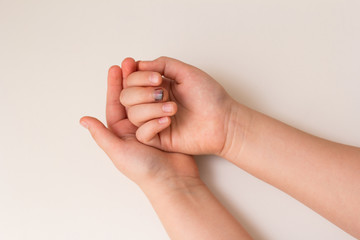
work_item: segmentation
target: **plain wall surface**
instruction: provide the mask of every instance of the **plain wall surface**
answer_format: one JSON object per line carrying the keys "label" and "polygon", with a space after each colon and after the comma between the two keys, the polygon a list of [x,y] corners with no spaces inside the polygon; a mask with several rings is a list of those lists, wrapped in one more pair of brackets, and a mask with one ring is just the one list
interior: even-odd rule
{"label": "plain wall surface", "polygon": [[[104,122],[107,69],[114,64],[120,64],[125,57],[131,56],[138,60],[153,59],[163,55],[174,57],[203,69],[224,86],[234,98],[253,108],[312,134],[342,143],[360,146],[360,2],[356,0],[254,1],[143,1],[92,1],[78,0],[52,1],[0,0],[0,240],[90,239],[169,239],[150,204],[137,186],[121,174],[78,122],[82,115],[96,116]],[[280,191],[248,174],[225,160],[212,156],[197,157],[203,180],[220,200],[245,227],[255,239],[280,240],[293,239],[355,239],[308,208]]]}

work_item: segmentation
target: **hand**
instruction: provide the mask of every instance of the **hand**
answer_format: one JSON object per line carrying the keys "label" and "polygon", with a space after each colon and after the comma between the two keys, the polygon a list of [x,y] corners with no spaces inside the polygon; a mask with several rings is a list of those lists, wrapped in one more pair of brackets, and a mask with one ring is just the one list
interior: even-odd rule
{"label": "hand", "polygon": [[187,155],[174,153],[167,153],[152,147],[144,145],[136,139],[135,134],[137,127],[132,124],[126,116],[125,108],[121,104],[119,98],[122,87],[122,69],[118,66],[114,66],[109,69],[108,76],[108,87],[107,94],[106,115],[108,126],[107,129],[101,122],[94,118],[90,117],[85,117],[81,118],[80,123],[89,130],[96,143],[104,150],[119,170],[136,183],[141,186],[153,181],[162,181],[166,179],[175,178],[179,179],[186,178],[199,178],[198,169],[192,157]]}
{"label": "hand", "polygon": [[[130,58],[124,60],[122,64],[123,68],[133,69],[132,73],[125,79],[125,88],[121,94],[121,103],[127,107],[129,119],[132,123],[139,127],[136,133],[137,139],[143,143],[166,151],[179,152],[190,154],[220,154],[224,150],[230,119],[233,114],[233,108],[237,104],[216,81],[207,74],[199,69],[174,59],[161,57],[153,61],[140,61],[136,63]],[[159,91],[160,86],[163,92],[163,101],[157,102],[159,94],[153,94]]]}

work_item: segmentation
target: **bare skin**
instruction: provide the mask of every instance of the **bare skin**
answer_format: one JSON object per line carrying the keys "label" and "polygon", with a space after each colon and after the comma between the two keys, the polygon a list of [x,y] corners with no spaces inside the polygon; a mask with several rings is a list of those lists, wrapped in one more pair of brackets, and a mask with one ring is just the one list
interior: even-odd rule
{"label": "bare skin", "polygon": [[[137,65],[133,59],[128,58],[124,60],[122,64],[123,68],[137,68],[144,71],[136,71],[131,74],[125,79],[126,87],[122,93],[120,99],[123,105],[127,107],[130,121],[140,128],[136,132],[138,140],[144,143],[164,150],[180,152],[190,154],[209,154],[221,152],[226,138],[226,131],[234,102],[221,85],[214,80],[207,74],[196,68],[178,61],[167,61],[165,57],[153,62],[139,62]],[[154,90],[159,87],[163,87],[170,100],[166,102],[174,104],[174,109],[170,114],[162,112],[162,106],[165,102],[155,103],[154,99],[149,99],[149,88]],[[159,118],[159,114],[163,116],[172,116],[172,123],[169,128],[165,127],[161,128],[157,121],[148,121]],[[157,76],[158,82],[155,84],[150,81],[154,75]],[[160,77],[165,73],[165,78]]]}
{"label": "bare skin", "polygon": [[[236,220],[216,199],[200,179],[198,170],[194,160],[191,156],[178,153],[169,153],[141,143],[134,137],[138,128],[129,121],[124,107],[119,100],[123,82],[123,74],[125,77],[134,69],[125,67],[123,73],[119,66],[114,66],[109,69],[106,114],[108,128],[96,119],[91,117],[82,117],[80,123],[89,130],[96,143],[103,149],[118,169],[137,184],[144,192],[153,206],[171,239],[185,240],[192,239],[208,239],[212,240],[225,239],[252,239],[249,235]],[[165,118],[169,121],[162,121],[162,126],[170,126],[170,118]]]}
{"label": "bare skin", "polygon": [[[248,108],[234,101],[215,80],[202,71],[192,66],[171,58],[162,57],[152,61],[142,61],[136,62],[129,58],[124,60],[123,66],[130,67],[136,70],[126,78],[126,86],[121,100],[130,113],[129,120],[139,127],[136,133],[137,139],[147,145],[171,152],[180,152],[190,154],[215,154],[224,158],[250,173],[287,193],[311,208],[347,232],[355,237],[360,238],[360,148],[331,142],[300,131],[279,121]],[[160,102],[145,96],[145,87],[147,92],[156,87],[161,87],[165,89],[169,97]],[[174,110],[171,114],[165,113],[161,114],[162,105],[169,101],[174,105]],[[158,119],[171,116],[172,122],[170,126],[160,126]],[[158,82],[149,84],[149,79],[154,76],[158,76]],[[134,99],[129,100],[130,96]]]}

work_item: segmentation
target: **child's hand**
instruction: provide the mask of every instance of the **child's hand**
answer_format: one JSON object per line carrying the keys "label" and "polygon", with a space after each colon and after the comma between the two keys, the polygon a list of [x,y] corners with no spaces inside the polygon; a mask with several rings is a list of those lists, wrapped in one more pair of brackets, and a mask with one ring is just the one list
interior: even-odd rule
{"label": "child's hand", "polygon": [[108,125],[108,129],[97,119],[90,117],[84,117],[80,120],[81,124],[89,130],[92,136],[97,143],[106,153],[111,159],[117,168],[128,177],[142,187],[152,182],[164,182],[165,179],[188,179],[186,178],[198,179],[199,176],[197,168],[193,158],[187,155],[174,153],[167,153],[155,148],[142,144],[135,138],[135,134],[137,127],[132,124],[127,118],[125,109],[120,103],[119,97],[122,89],[122,72],[119,66],[114,66],[109,69],[108,78],[108,85],[106,115]]}
{"label": "child's hand", "polygon": [[[221,154],[225,144],[231,115],[236,102],[230,97],[220,85],[207,74],[199,69],[174,59],[161,57],[153,61],[140,61],[136,63],[132,58],[125,59],[122,64],[123,69],[130,69],[131,74],[125,79],[125,88],[121,94],[121,103],[127,107],[129,120],[139,128],[136,132],[136,137],[141,142],[168,151],[192,154]],[[160,88],[163,89],[164,96],[162,100],[156,99]]]}

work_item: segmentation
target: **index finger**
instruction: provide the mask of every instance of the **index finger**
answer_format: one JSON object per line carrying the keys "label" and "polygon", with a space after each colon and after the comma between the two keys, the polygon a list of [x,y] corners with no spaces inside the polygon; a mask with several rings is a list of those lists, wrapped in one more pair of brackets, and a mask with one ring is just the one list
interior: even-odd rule
{"label": "index finger", "polygon": [[132,73],[127,77],[126,82],[126,87],[131,87],[150,86],[160,86],[162,82],[162,78],[161,74],[157,72],[145,71],[137,71]]}
{"label": "index finger", "polygon": [[106,116],[107,124],[109,128],[119,121],[125,118],[126,118],[126,112],[124,107],[120,102],[119,98],[123,87],[122,86],[122,71],[120,67],[116,65],[110,67],[108,72],[107,85],[106,109]]}

